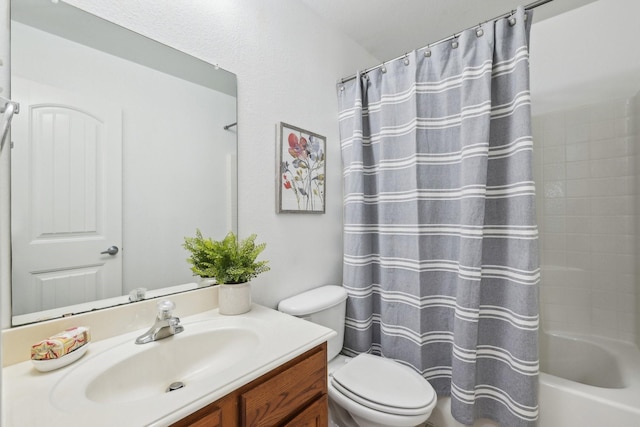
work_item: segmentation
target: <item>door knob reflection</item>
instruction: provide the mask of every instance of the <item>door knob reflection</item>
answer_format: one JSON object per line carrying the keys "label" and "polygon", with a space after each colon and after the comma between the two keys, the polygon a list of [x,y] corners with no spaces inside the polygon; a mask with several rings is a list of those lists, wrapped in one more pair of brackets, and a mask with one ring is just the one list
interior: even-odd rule
{"label": "door knob reflection", "polygon": [[119,252],[119,248],[116,246],[111,246],[106,250],[101,252],[100,254],[104,254],[115,255]]}

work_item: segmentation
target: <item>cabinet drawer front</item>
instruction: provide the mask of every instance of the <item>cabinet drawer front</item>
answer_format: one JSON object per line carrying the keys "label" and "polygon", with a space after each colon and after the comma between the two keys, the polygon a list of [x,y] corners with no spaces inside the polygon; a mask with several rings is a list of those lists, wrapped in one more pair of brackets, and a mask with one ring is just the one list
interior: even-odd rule
{"label": "cabinet drawer front", "polygon": [[256,387],[242,394],[241,399],[243,427],[270,427],[280,424],[285,418],[298,411],[315,399],[326,393],[326,351],[320,351]]}

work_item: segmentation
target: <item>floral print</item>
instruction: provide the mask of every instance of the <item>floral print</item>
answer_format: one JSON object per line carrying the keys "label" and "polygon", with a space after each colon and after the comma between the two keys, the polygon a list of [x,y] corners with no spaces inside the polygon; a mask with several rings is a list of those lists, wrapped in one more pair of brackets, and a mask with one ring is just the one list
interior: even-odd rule
{"label": "floral print", "polygon": [[325,183],[324,166],[325,162],[324,139],[297,131],[289,133],[287,137],[289,158],[283,159],[281,165],[283,191],[290,191],[294,193],[298,210],[309,211],[324,211],[324,187]]}

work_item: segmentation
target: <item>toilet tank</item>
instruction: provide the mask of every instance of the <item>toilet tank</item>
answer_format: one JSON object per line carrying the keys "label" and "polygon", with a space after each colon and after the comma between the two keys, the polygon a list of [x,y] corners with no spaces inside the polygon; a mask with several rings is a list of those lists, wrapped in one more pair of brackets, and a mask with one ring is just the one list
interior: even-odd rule
{"label": "toilet tank", "polygon": [[278,306],[279,311],[298,317],[329,328],[337,332],[337,336],[328,340],[328,360],[332,359],[341,351],[343,344],[347,293],[345,289],[340,286],[331,285],[327,285],[304,292],[281,301]]}

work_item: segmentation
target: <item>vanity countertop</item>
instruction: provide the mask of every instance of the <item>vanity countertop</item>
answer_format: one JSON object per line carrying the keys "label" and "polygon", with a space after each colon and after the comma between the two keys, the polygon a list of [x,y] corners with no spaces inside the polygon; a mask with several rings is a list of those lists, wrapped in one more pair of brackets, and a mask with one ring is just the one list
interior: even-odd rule
{"label": "vanity countertop", "polygon": [[248,354],[238,355],[239,362],[196,381],[177,392],[163,393],[151,398],[98,402],[92,400],[81,391],[85,387],[80,380],[77,391],[69,387],[69,378],[80,373],[80,378],[87,378],[87,383],[101,372],[85,374],[87,367],[92,365],[109,367],[110,362],[95,364],[108,354],[139,352],[156,346],[160,349],[162,345],[182,335],[143,345],[136,345],[133,340],[147,329],[127,333],[91,343],[86,355],[72,365],[49,372],[38,372],[29,360],[2,369],[4,422],[7,426],[16,427],[39,425],[73,427],[96,426],[167,426],[179,420],[312,348],[326,341],[336,334],[330,329],[254,304],[251,311],[239,316],[221,316],[216,309],[183,318],[182,322],[186,332],[208,325],[215,327],[216,323],[233,322],[250,325],[260,325],[259,342]]}

